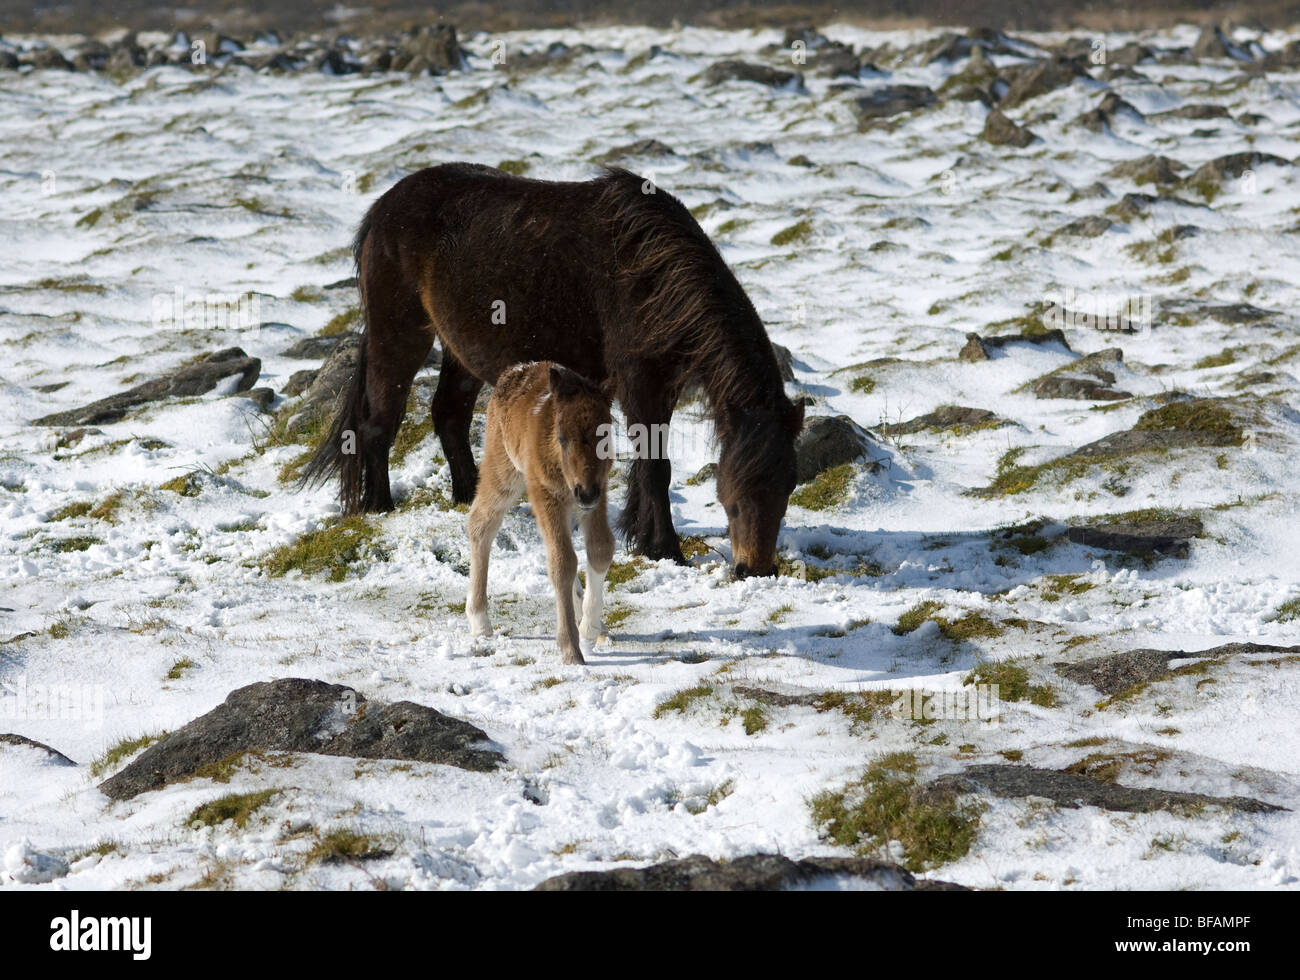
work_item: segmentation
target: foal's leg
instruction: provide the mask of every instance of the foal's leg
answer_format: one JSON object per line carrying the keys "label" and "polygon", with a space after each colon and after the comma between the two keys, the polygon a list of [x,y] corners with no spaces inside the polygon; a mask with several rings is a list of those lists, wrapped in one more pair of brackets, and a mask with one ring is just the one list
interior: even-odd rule
{"label": "foal's leg", "polygon": [[603,596],[605,576],[611,564],[614,548],[614,539],[608,523],[604,500],[597,507],[583,515],[581,521],[587,560],[586,574],[587,582],[581,623],[579,627],[580,635],[589,640],[595,640],[603,633]]}
{"label": "foal's leg", "polygon": [[498,428],[490,418],[484,455],[482,477],[468,518],[468,532],[471,554],[470,583],[466,604],[466,613],[473,636],[491,635],[486,586],[491,546],[500,528],[504,515],[519,498],[523,487],[523,478],[514,468],[504,450]]}
{"label": "foal's leg", "polygon": [[484,383],[469,372],[451,353],[444,343],[438,384],[431,404],[431,418],[451,471],[453,500],[457,503],[469,502],[474,496],[477,479],[469,434],[475,401]]}
{"label": "foal's leg", "polygon": [[577,569],[577,559],[572,545],[570,504],[553,496],[540,485],[529,485],[529,499],[546,544],[549,573],[555,593],[557,612],[557,640],[564,664],[585,664],[581,651],[573,598],[573,590]]}

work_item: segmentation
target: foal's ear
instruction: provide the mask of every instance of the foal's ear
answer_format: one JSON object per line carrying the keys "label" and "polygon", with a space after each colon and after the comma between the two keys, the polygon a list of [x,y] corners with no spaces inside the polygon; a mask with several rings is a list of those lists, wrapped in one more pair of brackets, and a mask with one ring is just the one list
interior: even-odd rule
{"label": "foal's ear", "polygon": [[565,398],[577,392],[578,388],[572,373],[558,365],[552,365],[549,374],[549,384],[551,392],[558,398]]}
{"label": "foal's ear", "polygon": [[797,436],[801,431],[803,427],[805,416],[805,408],[807,401],[806,397],[801,397],[792,402],[791,409],[787,417],[787,428],[792,436]]}

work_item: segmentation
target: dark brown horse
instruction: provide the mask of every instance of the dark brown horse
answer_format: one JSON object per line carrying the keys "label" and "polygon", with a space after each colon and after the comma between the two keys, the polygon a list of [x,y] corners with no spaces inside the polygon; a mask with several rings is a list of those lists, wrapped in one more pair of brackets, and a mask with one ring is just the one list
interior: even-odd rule
{"label": "dark brown horse", "polygon": [[[702,389],[721,449],[717,475],[718,497],[727,512],[736,575],[772,574],[779,529],[795,479],[794,439],[802,427],[803,407],[787,399],[772,346],[754,307],[706,234],[678,200],[637,175],[614,169],[586,182],[551,182],[520,178],[480,165],[450,164],[424,169],[401,180],[373,204],[362,223],[354,244],[365,323],[359,365],[332,430],[304,472],[307,484],[339,471],[344,512],[391,510],[387,455],[404,414],[411,383],[437,338],[442,344],[441,372],[430,411],[450,467],[455,501],[472,500],[477,476],[468,433],[476,395],[510,365],[523,361],[554,360],[600,383],[618,400],[629,426],[667,426],[679,395],[688,385]],[[670,462],[665,458],[634,458],[620,527],[635,550],[649,557],[683,559],[669,504]]]}

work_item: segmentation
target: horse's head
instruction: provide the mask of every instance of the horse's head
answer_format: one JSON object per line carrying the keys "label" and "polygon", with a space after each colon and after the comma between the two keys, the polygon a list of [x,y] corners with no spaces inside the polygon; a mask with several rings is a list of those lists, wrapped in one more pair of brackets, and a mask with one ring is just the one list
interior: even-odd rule
{"label": "horse's head", "polygon": [[610,400],[600,389],[580,374],[556,365],[550,368],[549,387],[554,406],[554,429],[560,452],[560,465],[566,486],[572,491],[576,505],[584,511],[596,507],[605,493],[612,454],[601,451],[603,437],[612,430]]}
{"label": "horse's head", "polygon": [[780,525],[796,482],[795,440],[803,426],[804,408],[802,400],[793,404],[782,395],[775,407],[733,413],[727,421],[730,438],[724,440],[717,475],[718,497],[728,517],[735,576],[741,578],[756,575],[776,575],[776,548]]}

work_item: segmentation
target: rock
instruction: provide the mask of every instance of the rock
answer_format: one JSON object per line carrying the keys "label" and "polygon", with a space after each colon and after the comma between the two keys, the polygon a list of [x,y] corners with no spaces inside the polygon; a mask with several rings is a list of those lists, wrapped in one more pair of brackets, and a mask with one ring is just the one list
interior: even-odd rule
{"label": "rock", "polygon": [[1132,68],[1143,61],[1155,61],[1155,53],[1153,49],[1141,43],[1130,41],[1116,49],[1107,53],[1107,64],[1116,66]]}
{"label": "rock", "polygon": [[933,90],[925,86],[917,85],[888,85],[852,100],[850,107],[861,124],[877,119],[886,118],[934,105],[938,100]]}
{"label": "rock", "polygon": [[1221,59],[1250,60],[1249,53],[1229,39],[1217,25],[1207,24],[1202,29],[1191,50],[1192,55],[1197,59]]}
{"label": "rock", "polygon": [[597,162],[608,164],[613,164],[628,158],[639,158],[672,156],[676,155],[672,148],[656,139],[644,138],[633,143],[613,148],[598,158]]}
{"label": "rock", "polygon": [[342,334],[342,338],[314,376],[301,401],[292,408],[293,413],[287,421],[286,430],[292,434],[300,431],[325,414],[332,412],[341,394],[349,383],[356,369],[360,351],[360,334]]}
{"label": "rock", "polygon": [[467,69],[468,62],[459,44],[455,26],[440,24],[410,29],[400,47],[408,60],[400,69],[395,62],[393,66],[394,70],[404,70],[413,75],[426,73],[438,75]]}
{"label": "rock", "polygon": [[1210,161],[1200,167],[1184,180],[1184,185],[1199,186],[1209,183],[1219,183],[1226,179],[1239,179],[1247,171],[1253,171],[1266,164],[1288,167],[1292,166],[1291,162],[1281,157],[1266,153],[1248,151],[1221,156]]}
{"label": "rock", "polygon": [[772,348],[777,362],[780,375],[782,381],[788,383],[794,382],[793,359],[792,351],[781,345],[773,343]]}
{"label": "rock", "polygon": [[729,81],[738,81],[751,82],[777,88],[788,87],[801,90],[805,87],[802,73],[791,70],[774,68],[764,65],[735,60],[724,60],[711,64],[702,75],[707,85],[716,85]]}
{"label": "rock", "polygon": [[934,411],[901,423],[880,425],[879,430],[888,435],[906,435],[929,430],[945,430],[967,428],[987,428],[1008,424],[1006,420],[999,417],[991,411],[984,409],[950,405],[944,405]]}
{"label": "rock", "polygon": [[342,333],[329,335],[305,337],[282,351],[280,356],[289,358],[309,360],[318,360],[328,357],[350,335]]}
{"label": "rock", "polygon": [[1106,696],[1114,696],[1137,685],[1172,677],[1169,665],[1172,660],[1193,659],[1222,660],[1234,655],[1258,653],[1300,654],[1300,646],[1276,646],[1252,643],[1233,643],[1198,652],[1140,649],[1088,659],[1074,664],[1057,664],[1057,672],[1073,682],[1090,685]]}
{"label": "rock", "polygon": [[293,373],[282,389],[283,393],[286,397],[295,397],[308,389],[319,374],[319,370],[302,370]]}
{"label": "rock", "polygon": [[248,356],[242,349],[236,347],[211,353],[181,367],[171,376],[151,380],[126,391],[97,401],[79,408],[56,413],[34,420],[32,425],[53,426],[78,426],[108,424],[119,420],[136,407],[170,397],[194,397],[210,391],[223,379],[239,375],[236,391],[244,391],[252,387],[261,371],[261,359]]}
{"label": "rock", "polygon": [[1024,333],[983,337],[975,333],[968,333],[966,344],[959,353],[959,358],[964,361],[980,361],[990,359],[991,351],[999,350],[1009,343],[1025,343],[1037,345],[1058,344],[1067,351],[1071,351],[1062,329],[1053,329],[1037,333],[1028,334]]}
{"label": "rock", "polygon": [[1096,133],[1101,133],[1113,127],[1114,119],[1121,114],[1133,121],[1138,122],[1143,120],[1142,114],[1132,105],[1113,92],[1108,92],[1095,108],[1077,117],[1075,123]]}
{"label": "rock", "polygon": [[444,715],[431,708],[405,701],[388,704],[369,702],[361,693],[344,686],[299,677],[252,684],[232,692],[221,705],[154,743],[120,772],[99,784],[99,789],[112,799],[121,800],[202,774],[201,769],[248,752],[299,752],[372,759],[392,759],[452,765],[472,771],[491,772],[505,760],[490,744],[484,732],[467,722]]}
{"label": "rock", "polygon": [[933,799],[968,793],[986,792],[1001,798],[1039,797],[1051,800],[1059,806],[1072,809],[1082,806],[1093,806],[1110,811],[1145,813],[1216,805],[1243,812],[1262,813],[1281,811],[1285,808],[1247,797],[1219,797],[1153,788],[1132,788],[1071,772],[1012,765],[989,764],[971,766],[959,773],[938,777],[922,789],[921,796]]}
{"label": "rock", "polygon": [[833,416],[819,416],[808,420],[796,441],[796,480],[801,484],[809,481],[828,468],[858,460],[867,455],[870,442],[868,434],[847,415]]}
{"label": "rock", "polygon": [[257,405],[260,410],[267,411],[275,399],[275,393],[273,389],[269,387],[256,387],[242,393],[242,396],[251,400]]}
{"label": "rock", "polygon": [[74,70],[74,66],[58,49],[51,47],[35,49],[27,56],[26,61],[38,70],[49,69],[70,71]]}
{"label": "rock", "polygon": [[1149,118],[1156,120],[1167,118],[1178,118],[1200,120],[1218,118],[1230,118],[1230,113],[1226,108],[1218,105],[1197,103],[1181,106],[1177,108],[1154,114]]}
{"label": "rock", "polygon": [[1029,130],[1014,123],[998,109],[993,109],[988,114],[981,137],[993,145],[1010,145],[1022,148],[1028,146],[1038,137]]}
{"label": "rock", "polygon": [[1121,199],[1107,211],[1125,222],[1130,222],[1146,214],[1150,209],[1152,205],[1163,199],[1159,196],[1143,193],[1126,193]]}
{"label": "rock", "polygon": [[687,479],[687,485],[694,486],[700,485],[706,482],[716,479],[717,469],[717,464],[713,462],[705,463],[692,477]]}
{"label": "rock", "polygon": [[1135,554],[1158,554],[1184,558],[1188,555],[1190,538],[1203,536],[1203,525],[1199,518],[1193,516],[1166,520],[1149,521],[1138,523],[1097,523],[1069,527],[1067,537],[1071,542],[1089,547]]}
{"label": "rock", "polygon": [[1103,216],[1095,215],[1074,220],[1058,229],[1054,234],[1064,236],[1094,238],[1100,236],[1113,226],[1113,221]]}
{"label": "rock", "polygon": [[820,77],[859,76],[864,67],[861,61],[851,48],[836,41],[814,51],[809,59],[809,63]]}
{"label": "rock", "polygon": [[1186,165],[1165,156],[1150,154],[1142,157],[1124,162],[1107,171],[1107,176],[1131,179],[1139,185],[1149,183],[1158,185],[1177,183],[1180,179],[1180,172],[1187,169]]}
{"label": "rock", "polygon": [[1202,312],[1206,315],[1221,322],[1231,324],[1246,324],[1260,321],[1281,315],[1280,311],[1264,309],[1242,302],[1232,304],[1209,306],[1203,308]]}
{"label": "rock", "polygon": [[999,108],[1004,110],[1016,107],[1032,99],[1069,84],[1077,77],[1090,77],[1077,59],[1056,57],[1010,70],[1010,86],[999,102]]}
{"label": "rock", "polygon": [[342,76],[360,72],[362,68],[361,64],[350,59],[345,51],[336,46],[330,48],[315,58],[314,63],[315,69],[329,75]]}
{"label": "rock", "polygon": [[61,766],[77,766],[75,762],[56,750],[45,744],[21,735],[12,733],[1,733],[0,738],[0,749],[9,746],[25,747],[46,753],[50,763]]}
{"label": "rock", "polygon": [[1130,392],[1110,388],[1107,384],[1113,384],[1114,376],[1107,382],[1093,378],[1072,376],[1065,374],[1043,376],[1037,380],[1031,388],[1035,396],[1044,399],[1055,398],[1081,400],[1120,400],[1132,397]]}
{"label": "rock", "polygon": [[893,891],[933,890],[963,890],[961,886],[939,881],[918,881],[904,869],[875,858],[812,858],[796,861],[781,855],[755,854],[718,862],[699,854],[642,868],[618,868],[607,871],[572,872],[547,879],[536,887],[535,891],[713,891],[752,892],[794,890],[870,890]]}

